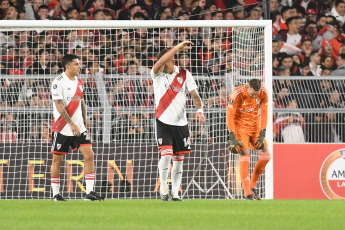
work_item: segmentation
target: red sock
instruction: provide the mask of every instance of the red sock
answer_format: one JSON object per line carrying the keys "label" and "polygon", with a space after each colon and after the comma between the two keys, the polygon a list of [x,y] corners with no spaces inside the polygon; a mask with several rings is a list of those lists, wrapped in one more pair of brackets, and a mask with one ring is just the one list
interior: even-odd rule
{"label": "red sock", "polygon": [[255,186],[261,175],[264,171],[267,163],[269,162],[270,158],[270,154],[260,154],[259,157],[259,159],[256,164],[253,170],[252,176],[250,182],[250,188],[255,188]]}
{"label": "red sock", "polygon": [[249,172],[249,168],[250,156],[246,155],[244,156],[240,156],[240,176],[242,184],[244,190],[245,196],[247,196],[251,194],[250,189],[250,183]]}

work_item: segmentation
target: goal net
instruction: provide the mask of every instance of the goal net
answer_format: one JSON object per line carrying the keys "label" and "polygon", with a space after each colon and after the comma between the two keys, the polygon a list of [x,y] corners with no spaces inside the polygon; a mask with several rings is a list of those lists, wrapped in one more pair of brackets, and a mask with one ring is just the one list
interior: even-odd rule
{"label": "goal net", "polygon": [[[82,67],[80,77],[84,84],[84,99],[87,106],[87,125],[92,141],[95,154],[96,180],[95,190],[109,198],[159,198],[159,187],[158,162],[160,157],[155,138],[154,102],[152,82],[150,72],[160,51],[165,48],[170,48],[184,40],[191,40],[194,44],[191,49],[178,54],[175,58],[175,65],[190,71],[198,85],[198,90],[204,104],[206,122],[201,128],[195,121],[196,110],[191,99],[187,99],[187,114],[191,136],[192,153],[186,156],[183,168],[184,172],[180,190],[183,197],[189,199],[201,198],[212,199],[233,198],[242,199],[243,194],[239,177],[239,167],[238,156],[228,152],[228,134],[225,117],[228,98],[234,87],[245,84],[252,78],[262,79],[271,94],[271,21],[183,21],[111,21],[107,22],[59,21],[39,22],[22,21],[2,23],[0,31],[1,60],[0,65],[1,76],[0,95],[0,199],[51,198],[50,186],[52,103],[50,89],[52,81],[63,72],[60,60],[66,54],[71,53],[79,55]],[[85,190],[83,171],[83,158],[81,154],[71,150],[64,158],[60,171],[62,196],[74,199],[81,198]],[[271,171],[266,173],[257,184],[262,197],[272,198]],[[267,139],[272,147],[272,107],[270,98],[269,121]],[[251,171],[258,157],[253,151],[251,159]]]}

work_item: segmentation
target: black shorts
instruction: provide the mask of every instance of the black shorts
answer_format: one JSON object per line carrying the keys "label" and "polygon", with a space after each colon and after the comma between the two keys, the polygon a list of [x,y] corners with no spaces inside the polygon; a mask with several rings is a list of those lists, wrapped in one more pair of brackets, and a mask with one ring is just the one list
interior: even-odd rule
{"label": "black shorts", "polygon": [[157,142],[159,149],[163,148],[164,147],[172,146],[173,152],[175,154],[184,154],[192,152],[191,148],[190,137],[188,126],[189,125],[181,126],[175,126],[166,124],[156,119],[156,134]]}
{"label": "black shorts", "polygon": [[63,154],[67,154],[70,146],[74,151],[78,149],[79,147],[88,145],[92,146],[89,134],[85,131],[79,137],[75,136],[66,136],[58,132],[53,132],[52,135],[52,146],[51,151],[52,153]]}

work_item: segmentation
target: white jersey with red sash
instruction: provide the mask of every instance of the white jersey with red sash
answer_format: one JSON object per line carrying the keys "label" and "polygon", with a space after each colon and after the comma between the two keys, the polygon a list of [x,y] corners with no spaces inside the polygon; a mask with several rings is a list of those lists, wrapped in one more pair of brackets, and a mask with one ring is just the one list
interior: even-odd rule
{"label": "white jersey with red sash", "polygon": [[154,74],[152,69],[151,74],[153,81],[154,92],[155,98],[155,118],[168,125],[183,126],[187,125],[188,123],[185,110],[186,106],[186,93],[198,88],[190,72],[186,70],[180,69],[176,66],[174,66],[174,73],[170,74],[163,73],[163,71],[157,74]]}
{"label": "white jersey with red sash", "polygon": [[[61,73],[63,74],[59,76],[53,81],[51,90],[52,94],[52,100],[63,100],[63,105],[66,111],[76,125],[79,129],[81,133],[85,132],[86,130],[83,119],[81,108],[81,100],[83,100],[83,82],[76,77],[73,81],[68,78],[65,73]],[[52,131],[61,133],[62,135],[69,136],[74,136],[69,126],[66,122],[60,115],[56,107],[55,103],[53,103],[53,124]]]}

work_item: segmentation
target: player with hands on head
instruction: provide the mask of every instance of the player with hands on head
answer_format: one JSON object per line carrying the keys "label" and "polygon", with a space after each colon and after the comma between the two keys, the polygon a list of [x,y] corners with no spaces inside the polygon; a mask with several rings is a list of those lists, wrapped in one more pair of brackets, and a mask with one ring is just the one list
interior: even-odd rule
{"label": "player with hands on head", "polygon": [[[230,135],[230,148],[231,152],[240,154],[240,176],[246,199],[251,200],[255,199],[260,200],[258,193],[255,188],[256,184],[270,159],[270,154],[267,146],[267,142],[265,138],[267,122],[268,93],[265,87],[261,86],[261,82],[256,79],[251,79],[248,84],[236,88],[232,93],[228,104],[226,117],[227,125]],[[259,159],[254,167],[251,180],[249,176],[250,147],[258,153]]]}
{"label": "player with hands on head", "polygon": [[60,168],[62,161],[64,155],[68,153],[70,147],[74,150],[78,149],[83,154],[84,160],[84,173],[86,185],[86,194],[83,200],[92,201],[96,200],[100,201],[105,199],[94,192],[95,174],[94,155],[90,138],[86,128],[86,106],[83,97],[83,89],[84,89],[82,80],[77,78],[80,72],[81,67],[78,56],[71,54],[67,54],[62,59],[62,65],[64,68],[64,72],[53,81],[51,90],[53,103],[52,149],[53,157],[51,168],[51,185],[53,193],[53,201],[66,201],[59,192],[60,184]]}
{"label": "player with hands on head", "polygon": [[157,142],[161,157],[159,162],[160,188],[161,199],[164,201],[170,201],[169,190],[169,186],[167,182],[170,167],[171,159],[173,160],[173,165],[171,175],[172,184],[171,201],[182,201],[178,193],[182,178],[184,155],[192,152],[187,118],[186,115],[186,93],[189,92],[194,102],[197,112],[196,118],[201,126],[205,121],[203,110],[203,104],[197,90],[197,86],[190,72],[176,66],[174,59],[174,55],[187,49],[191,49],[192,42],[188,41],[183,41],[171,49],[165,49],[160,52],[157,57],[157,61],[151,71],[153,81],[155,104],[156,134]]}

